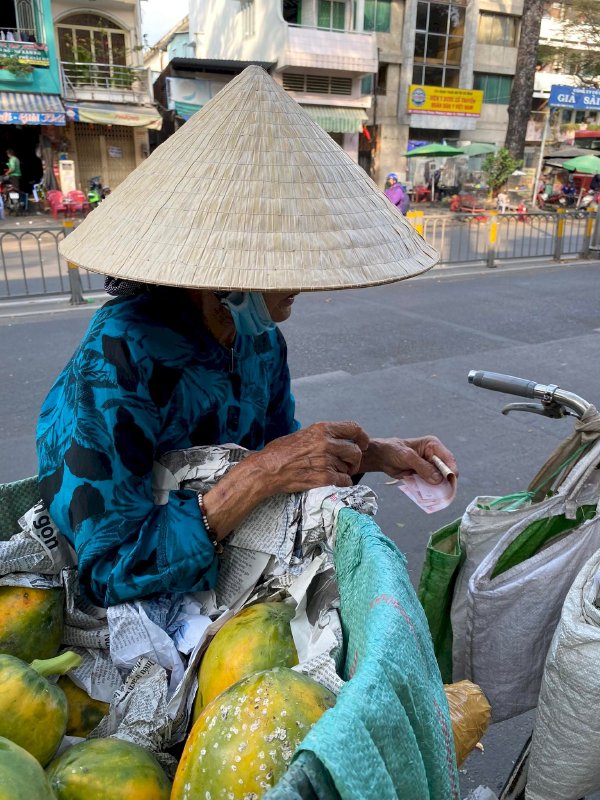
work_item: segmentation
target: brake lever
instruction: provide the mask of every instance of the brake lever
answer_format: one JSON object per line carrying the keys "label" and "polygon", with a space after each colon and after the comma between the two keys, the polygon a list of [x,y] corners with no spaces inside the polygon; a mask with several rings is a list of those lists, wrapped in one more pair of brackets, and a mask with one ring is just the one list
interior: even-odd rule
{"label": "brake lever", "polygon": [[572,414],[567,411],[560,404],[553,402],[541,404],[535,403],[512,403],[505,406],[502,410],[502,415],[507,415],[512,411],[521,411],[533,413],[551,418],[559,419]]}

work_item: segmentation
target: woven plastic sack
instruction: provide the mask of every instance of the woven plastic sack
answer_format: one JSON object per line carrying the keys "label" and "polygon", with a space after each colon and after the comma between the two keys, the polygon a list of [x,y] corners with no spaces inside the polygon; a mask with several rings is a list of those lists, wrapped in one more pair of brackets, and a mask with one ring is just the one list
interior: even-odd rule
{"label": "woven plastic sack", "polygon": [[462,554],[459,538],[459,529],[460,519],[431,534],[426,550],[417,593],[427,619],[436,657],[444,683],[450,683],[452,679],[452,648],[453,634],[450,618],[450,613],[456,577],[462,560]]}
{"label": "woven plastic sack", "polygon": [[600,670],[600,610],[597,606],[598,586],[597,577],[600,571],[600,552],[596,552],[583,567],[566,597],[560,620],[548,652],[540,694],[529,764],[526,797],[530,800],[573,800],[593,793],[600,789],[600,761],[599,757],[600,727]]}
{"label": "woven plastic sack", "polygon": [[474,499],[465,511],[459,525],[459,542],[462,554],[462,562],[455,579],[454,592],[449,613],[452,636],[451,648],[452,668],[450,679],[445,676],[445,680],[461,681],[465,678],[467,598],[469,581],[476,569],[510,528],[530,514],[530,503],[528,493],[503,497],[480,496]]}
{"label": "woven plastic sack", "polygon": [[[465,676],[480,686],[491,704],[493,722],[511,718],[533,708],[537,703],[545,659],[567,593],[580,569],[600,546],[600,518],[596,514],[598,499],[597,474],[593,476],[600,458],[600,442],[596,442],[574,467],[555,495],[531,507],[529,515],[511,527],[476,570],[469,580],[465,645]],[[595,503],[589,506],[590,491]]]}
{"label": "woven plastic sack", "polygon": [[37,477],[33,477],[7,484],[0,484],[0,540],[7,540],[19,530],[18,520],[25,512],[39,501],[40,495]]}
{"label": "woven plastic sack", "polygon": [[459,797],[459,785],[449,711],[425,616],[409,580],[404,557],[371,519],[346,508],[339,514],[335,558],[341,602],[341,614],[346,650],[343,677],[349,681],[341,691],[335,706],[324,715],[309,733],[300,748],[300,753],[282,784],[267,794],[268,800],[292,800],[309,797],[290,784],[290,778],[307,780],[306,753],[312,753],[311,770],[318,761],[336,790],[314,793],[320,800],[370,798],[381,800],[446,800]]}

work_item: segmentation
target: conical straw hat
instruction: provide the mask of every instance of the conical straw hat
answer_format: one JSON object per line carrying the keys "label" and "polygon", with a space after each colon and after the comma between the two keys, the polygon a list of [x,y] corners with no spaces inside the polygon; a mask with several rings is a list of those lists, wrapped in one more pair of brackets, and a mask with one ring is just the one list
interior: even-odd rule
{"label": "conical straw hat", "polygon": [[380,284],[409,278],[432,267],[439,258],[362,170],[261,67],[249,66],[138,167],[60,245],[62,256],[79,266],[125,280],[182,287],[248,291],[336,289]]}

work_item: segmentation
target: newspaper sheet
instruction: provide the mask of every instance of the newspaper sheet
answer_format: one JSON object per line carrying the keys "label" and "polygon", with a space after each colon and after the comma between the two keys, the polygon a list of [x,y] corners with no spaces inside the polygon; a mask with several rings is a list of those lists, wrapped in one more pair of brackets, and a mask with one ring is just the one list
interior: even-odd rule
{"label": "newspaper sheet", "polygon": [[[94,698],[111,703],[110,712],[91,735],[124,737],[154,751],[168,768],[173,762],[163,751],[185,738],[197,684],[197,675],[202,655],[215,633],[245,603],[281,599],[296,607],[291,629],[299,656],[297,669],[317,679],[337,694],[343,684],[335,669],[342,642],[338,596],[333,565],[336,514],[346,506],[371,515],[376,512],[375,494],[366,486],[346,488],[325,487],[302,494],[274,495],[254,510],[225,543],[216,589],[185,596],[169,596],[102,609],[94,607],[80,592],[74,552],[40,503],[21,518],[22,531],[7,542],[0,542],[0,563],[10,564],[10,573],[0,575],[0,584],[48,588],[61,585],[65,592],[65,628],[63,645],[82,655],[82,664],[70,674],[74,682]],[[167,503],[169,492],[180,487],[206,491],[247,454],[236,445],[201,447],[166,454],[153,470],[153,489],[156,503]]]}

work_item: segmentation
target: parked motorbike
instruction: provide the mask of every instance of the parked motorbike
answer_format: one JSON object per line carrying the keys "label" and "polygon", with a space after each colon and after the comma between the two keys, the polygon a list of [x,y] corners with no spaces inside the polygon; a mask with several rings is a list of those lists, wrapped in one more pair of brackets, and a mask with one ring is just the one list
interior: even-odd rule
{"label": "parked motorbike", "polygon": [[576,204],[576,197],[561,191],[550,195],[542,193],[537,194],[537,204],[541,210],[555,211],[558,208],[573,208]]}
{"label": "parked motorbike", "polygon": [[102,185],[101,178],[100,176],[96,176],[89,179],[89,186],[87,194],[87,198],[91,208],[95,208],[99,203],[103,199],[110,194],[110,187]]}
{"label": "parked motorbike", "polygon": [[3,176],[1,179],[1,183],[0,192],[1,190],[4,209],[5,213],[17,215],[21,213],[24,207],[21,197],[21,193],[15,188],[11,181],[9,176]]}
{"label": "parked motorbike", "polygon": [[587,209],[590,205],[594,204],[596,205],[600,204],[600,192],[592,190],[588,190],[588,191],[581,199],[579,205],[579,209]]}

